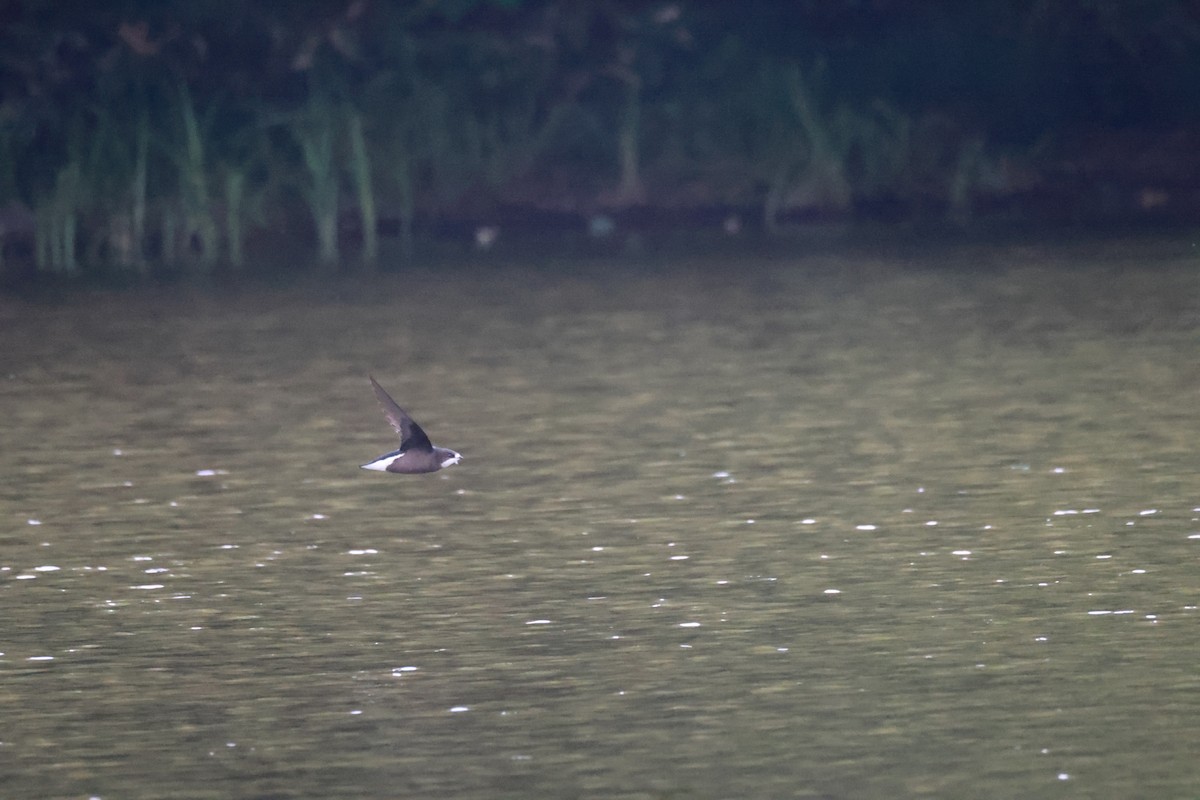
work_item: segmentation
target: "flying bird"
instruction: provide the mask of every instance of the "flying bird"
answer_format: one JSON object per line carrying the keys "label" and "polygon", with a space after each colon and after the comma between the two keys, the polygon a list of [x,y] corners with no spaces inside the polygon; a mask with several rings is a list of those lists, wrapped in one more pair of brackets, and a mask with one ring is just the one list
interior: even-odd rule
{"label": "flying bird", "polygon": [[385,416],[401,440],[400,448],[363,465],[363,469],[405,474],[434,472],[458,463],[462,457],[458,452],[445,448],[435,447],[422,429],[387,393],[372,376],[368,376]]}

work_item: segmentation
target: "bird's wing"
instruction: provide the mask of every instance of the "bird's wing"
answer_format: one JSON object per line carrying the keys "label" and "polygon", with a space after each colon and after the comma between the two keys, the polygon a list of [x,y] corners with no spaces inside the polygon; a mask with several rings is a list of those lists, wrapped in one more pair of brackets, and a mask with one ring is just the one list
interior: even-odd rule
{"label": "bird's wing", "polygon": [[373,376],[369,376],[374,390],[385,416],[400,438],[402,451],[417,450],[432,451],[433,447],[428,437],[420,427],[387,393],[375,380]]}

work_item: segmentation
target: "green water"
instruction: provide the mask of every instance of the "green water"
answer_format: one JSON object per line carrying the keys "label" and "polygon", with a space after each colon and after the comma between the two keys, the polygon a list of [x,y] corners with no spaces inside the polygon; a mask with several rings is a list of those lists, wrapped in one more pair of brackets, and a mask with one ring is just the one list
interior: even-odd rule
{"label": "green water", "polygon": [[[1185,243],[941,248],[894,257],[877,251],[757,261],[592,264],[575,271],[493,267],[413,273],[343,286],[87,293],[55,303],[3,299],[0,313],[0,796],[15,798],[611,798],[1182,797],[1199,795],[1200,487],[1200,264]],[[410,410],[436,443],[463,452],[463,464],[433,476],[391,476],[356,467],[397,446],[365,379],[369,370]]]}

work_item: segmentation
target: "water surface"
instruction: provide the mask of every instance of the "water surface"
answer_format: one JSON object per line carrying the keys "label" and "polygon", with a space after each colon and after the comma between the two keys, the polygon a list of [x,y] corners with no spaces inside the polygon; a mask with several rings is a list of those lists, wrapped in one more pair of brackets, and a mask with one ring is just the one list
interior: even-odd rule
{"label": "water surface", "polygon": [[[6,797],[318,798],[347,797],[1174,797],[1200,794],[1197,559],[1200,549],[1196,400],[1200,395],[1200,268],[1186,244],[1100,242],[1073,246],[942,247],[896,255],[863,249],[810,257],[524,267],[514,264],[409,273],[336,287],[172,289],[83,294],[55,303],[6,299],[0,307],[0,614],[0,784]],[[396,445],[365,380],[371,370],[439,443],[463,452],[463,464],[433,476],[388,476],[356,468]]]}

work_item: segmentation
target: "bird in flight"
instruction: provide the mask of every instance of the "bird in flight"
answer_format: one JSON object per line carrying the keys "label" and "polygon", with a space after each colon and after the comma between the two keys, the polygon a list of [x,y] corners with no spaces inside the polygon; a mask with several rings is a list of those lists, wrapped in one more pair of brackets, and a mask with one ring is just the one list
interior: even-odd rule
{"label": "bird in flight", "polygon": [[387,393],[372,376],[368,376],[385,416],[401,440],[400,448],[363,465],[363,469],[405,474],[435,472],[458,463],[462,457],[458,452],[443,447],[435,447],[422,429]]}

